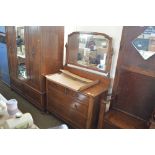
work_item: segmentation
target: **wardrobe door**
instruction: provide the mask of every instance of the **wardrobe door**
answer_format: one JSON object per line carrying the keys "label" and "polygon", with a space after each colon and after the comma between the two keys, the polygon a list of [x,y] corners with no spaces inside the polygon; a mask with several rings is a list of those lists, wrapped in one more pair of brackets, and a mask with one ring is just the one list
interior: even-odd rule
{"label": "wardrobe door", "polygon": [[42,60],[43,65],[41,66],[42,72],[44,75],[56,72],[61,68],[62,68],[63,56],[64,37],[64,27],[62,26],[42,26],[40,27],[41,33],[41,46],[42,50],[41,54]]}
{"label": "wardrobe door", "polygon": [[29,62],[28,70],[29,76],[27,83],[32,87],[35,89],[40,90],[40,77],[41,79],[40,74],[41,74],[40,71],[41,60],[40,55],[40,39],[39,26],[28,26],[30,27],[26,27],[27,35],[28,52],[28,58],[27,58]]}

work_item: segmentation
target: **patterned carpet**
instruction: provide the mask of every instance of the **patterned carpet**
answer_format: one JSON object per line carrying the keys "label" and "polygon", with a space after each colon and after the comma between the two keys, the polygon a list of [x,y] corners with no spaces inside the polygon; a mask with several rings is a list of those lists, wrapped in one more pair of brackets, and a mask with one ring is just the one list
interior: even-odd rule
{"label": "patterned carpet", "polygon": [[62,122],[53,116],[42,112],[35,107],[30,103],[18,94],[10,89],[8,86],[1,81],[0,82],[0,92],[5,98],[9,100],[9,99],[13,99],[13,98],[17,100],[18,102],[18,106],[20,110],[24,113],[27,112],[31,113],[32,116],[34,120],[34,122],[39,128],[44,129],[57,126],[61,124],[62,124]]}

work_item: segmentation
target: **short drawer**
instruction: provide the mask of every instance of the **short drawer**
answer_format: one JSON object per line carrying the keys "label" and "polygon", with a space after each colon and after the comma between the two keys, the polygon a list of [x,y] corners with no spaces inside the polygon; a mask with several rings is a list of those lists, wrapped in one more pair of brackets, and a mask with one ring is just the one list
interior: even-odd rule
{"label": "short drawer", "polygon": [[62,119],[66,121],[70,118],[69,117],[68,107],[66,107],[58,103],[57,101],[50,97],[49,99],[48,97],[47,108],[49,112],[53,112],[57,115],[58,115],[62,118],[64,118]]}
{"label": "short drawer", "polygon": [[67,89],[67,95],[73,97],[77,100],[79,100],[79,102],[84,103],[89,101],[89,97],[79,92],[74,91],[69,89]]}
{"label": "short drawer", "polygon": [[64,92],[65,91],[58,91],[60,90],[53,88],[55,87],[48,87],[47,93],[47,97],[48,99],[52,99],[58,102],[59,103],[65,104],[68,103],[69,98],[67,98]]}
{"label": "short drawer", "polygon": [[82,113],[80,114],[84,116],[82,117],[87,117],[88,109],[88,107],[83,104],[80,103],[76,101],[72,101],[74,102],[71,102],[70,107],[74,110],[80,113]]}
{"label": "short drawer", "polygon": [[77,128],[86,128],[87,118],[86,117],[82,117],[84,116],[80,114],[82,113],[79,113],[79,112],[72,109],[70,109],[69,112],[69,119],[71,123],[71,125],[72,123],[74,127],[75,126]]}

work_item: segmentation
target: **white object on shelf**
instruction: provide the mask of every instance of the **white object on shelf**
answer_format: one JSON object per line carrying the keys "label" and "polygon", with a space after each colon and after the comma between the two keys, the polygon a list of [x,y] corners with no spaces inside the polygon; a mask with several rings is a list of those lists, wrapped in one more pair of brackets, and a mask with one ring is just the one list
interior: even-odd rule
{"label": "white object on shelf", "polygon": [[31,128],[33,125],[33,119],[30,113],[24,113],[26,114],[21,114],[23,115],[19,118],[16,118],[16,117],[8,119],[4,122],[3,127],[6,129],[24,129]]}
{"label": "white object on shelf", "polygon": [[11,99],[6,102],[8,114],[10,115],[14,115],[19,111],[18,108],[17,104],[18,104],[17,100],[15,99]]}
{"label": "white object on shelf", "polygon": [[5,115],[7,113],[7,109],[6,104],[0,97],[0,116]]}

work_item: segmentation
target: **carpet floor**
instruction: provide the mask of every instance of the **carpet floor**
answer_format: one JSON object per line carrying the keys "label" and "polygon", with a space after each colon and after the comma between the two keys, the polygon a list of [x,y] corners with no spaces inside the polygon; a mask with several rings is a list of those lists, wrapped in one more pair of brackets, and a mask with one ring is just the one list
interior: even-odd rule
{"label": "carpet floor", "polygon": [[28,112],[29,113],[32,115],[34,122],[39,128],[44,129],[54,127],[59,125],[63,123],[62,121],[61,123],[61,121],[50,114],[49,114],[42,112],[35,107],[29,102],[21,96],[14,91],[9,88],[11,87],[9,87],[1,81],[0,82],[0,92],[5,98],[9,100],[10,99],[16,99],[18,102],[18,106],[20,110],[24,113]]}

